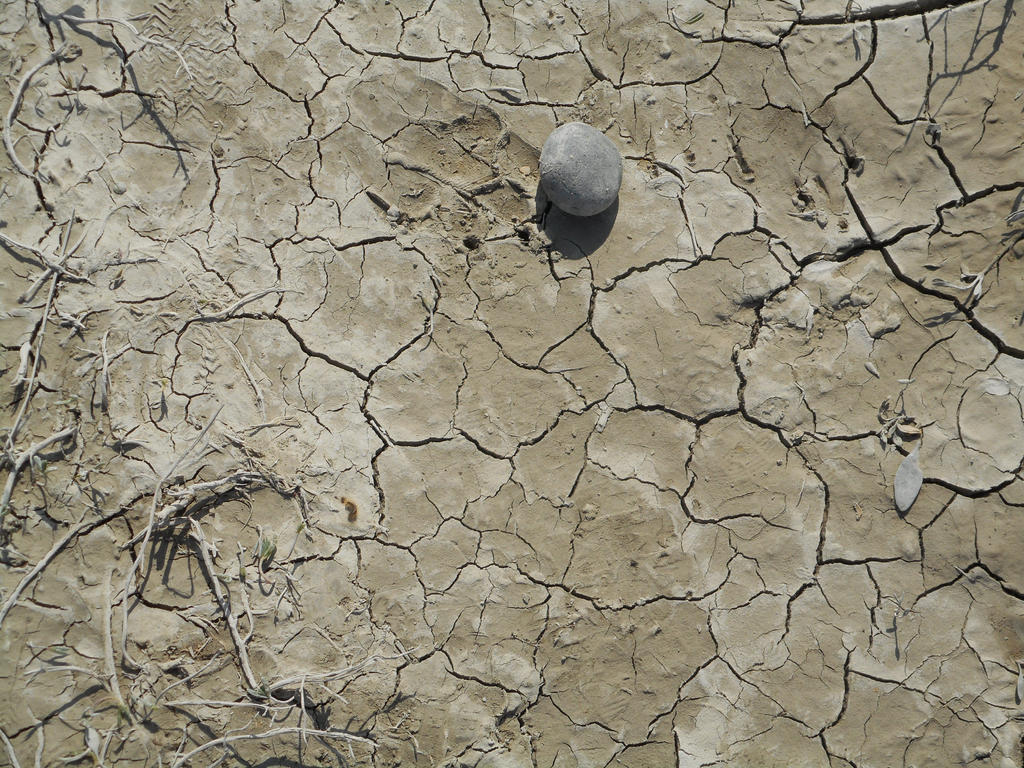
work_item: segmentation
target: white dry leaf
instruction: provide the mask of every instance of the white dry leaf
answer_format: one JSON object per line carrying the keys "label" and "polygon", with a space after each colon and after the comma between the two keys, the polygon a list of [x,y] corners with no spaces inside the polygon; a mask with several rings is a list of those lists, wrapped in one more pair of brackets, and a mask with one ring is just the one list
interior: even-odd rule
{"label": "white dry leaf", "polygon": [[683,190],[683,186],[681,181],[673,175],[667,173],[654,179],[648,183],[648,187],[656,194],[662,197],[673,199],[679,198]]}
{"label": "white dry leaf", "polygon": [[919,446],[904,458],[897,471],[894,480],[894,496],[897,509],[901,514],[905,514],[913,504],[917,497],[922,485],[923,475],[918,463]]}
{"label": "white dry leaf", "polygon": [[980,274],[976,279],[970,299],[973,302],[977,302],[981,298],[983,286],[984,274]]}
{"label": "white dry leaf", "polygon": [[1001,378],[987,378],[982,383],[982,387],[985,393],[996,396],[1003,396],[1009,394],[1011,388],[1009,382]]}
{"label": "white dry leaf", "polygon": [[958,284],[950,282],[940,278],[933,278],[933,286],[948,288],[956,290],[968,290],[973,286],[970,284]]}
{"label": "white dry leaf", "polygon": [[876,366],[870,361],[866,361],[864,365],[866,369],[869,373],[877,378],[880,378],[880,374]]}
{"label": "white dry leaf", "polygon": [[86,746],[89,751],[98,757],[101,744],[100,740],[100,736],[96,729],[90,726],[87,726],[84,734]]}

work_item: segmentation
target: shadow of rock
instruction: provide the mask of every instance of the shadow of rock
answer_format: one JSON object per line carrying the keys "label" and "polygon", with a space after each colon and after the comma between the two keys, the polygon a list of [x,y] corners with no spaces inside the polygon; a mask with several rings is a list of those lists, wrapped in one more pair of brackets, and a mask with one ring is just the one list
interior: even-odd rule
{"label": "shadow of rock", "polygon": [[588,257],[604,243],[613,229],[619,209],[619,198],[615,200],[609,208],[594,216],[584,217],[571,215],[561,210],[548,199],[541,185],[539,183],[535,195],[535,214],[539,229],[543,231],[551,241],[553,249],[559,252],[564,258],[577,259]]}

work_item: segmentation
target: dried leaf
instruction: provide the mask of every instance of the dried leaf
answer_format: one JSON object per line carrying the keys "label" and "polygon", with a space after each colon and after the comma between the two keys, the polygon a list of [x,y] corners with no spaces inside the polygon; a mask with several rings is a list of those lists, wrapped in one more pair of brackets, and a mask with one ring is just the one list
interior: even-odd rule
{"label": "dried leaf", "polygon": [[85,742],[88,749],[95,755],[99,755],[99,751],[101,745],[99,733],[95,729],[88,725],[85,730]]}
{"label": "dried leaf", "polygon": [[918,463],[918,457],[919,447],[915,447],[913,451],[904,458],[897,471],[894,480],[894,496],[897,509],[901,514],[905,514],[913,504],[917,497],[923,481],[923,475]]}
{"label": "dried leaf", "polygon": [[1022,666],[1021,662],[1018,662],[1018,676],[1015,694],[1015,701],[1018,706],[1024,701],[1024,666]]}
{"label": "dried leaf", "polygon": [[877,378],[880,378],[880,374],[877,368],[873,363],[869,361],[865,361],[865,367],[868,372]]}
{"label": "dried leaf", "polygon": [[276,540],[268,539],[264,538],[260,543],[258,560],[263,570],[266,570],[272,563],[277,551]]}
{"label": "dried leaf", "polygon": [[914,439],[918,437],[922,434],[921,428],[915,424],[906,422],[898,422],[895,427],[897,432],[902,437],[905,439]]}
{"label": "dried leaf", "polygon": [[987,378],[982,383],[982,389],[988,394],[998,396],[1006,395],[1010,393],[1010,384],[1005,379],[997,378]]}
{"label": "dried leaf", "polygon": [[978,276],[974,284],[970,299],[972,301],[978,301],[982,295],[984,274]]}

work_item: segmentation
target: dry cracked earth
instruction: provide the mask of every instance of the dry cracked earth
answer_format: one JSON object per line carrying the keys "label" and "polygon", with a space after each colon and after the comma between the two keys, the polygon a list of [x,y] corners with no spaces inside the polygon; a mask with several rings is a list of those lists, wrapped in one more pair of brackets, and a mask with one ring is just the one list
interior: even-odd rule
{"label": "dry cracked earth", "polygon": [[[784,766],[1021,766],[1024,635],[1024,211],[1022,144],[1024,17],[1014,0],[565,0],[227,0],[98,1],[5,0],[0,9],[4,165],[0,177],[0,321],[4,491],[0,548],[0,764],[168,766]],[[613,210],[584,222],[561,215],[538,192],[538,150],[554,126],[573,119],[602,129],[624,154],[622,195]],[[908,455],[924,479],[910,510],[896,510],[893,477]]]}

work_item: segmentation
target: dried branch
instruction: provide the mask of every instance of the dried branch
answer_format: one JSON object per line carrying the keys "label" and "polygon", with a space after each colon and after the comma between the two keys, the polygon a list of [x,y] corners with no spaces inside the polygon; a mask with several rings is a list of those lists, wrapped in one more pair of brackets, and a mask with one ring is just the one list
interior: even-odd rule
{"label": "dried branch", "polygon": [[280,679],[268,685],[266,690],[270,693],[299,684],[310,683],[320,684],[345,678],[362,671],[371,665],[382,660],[391,660],[408,658],[412,651],[390,656],[383,656],[373,655],[356,664],[344,668],[323,673],[306,673]]}
{"label": "dried branch", "polygon": [[[28,178],[36,178],[35,174],[22,164],[17,156],[11,135],[14,121],[20,108],[24,94],[32,78],[45,67],[61,59],[62,55],[67,60],[71,60],[81,53],[79,46],[63,44],[51,53],[44,61],[29,70],[18,84],[12,101],[3,124],[3,142],[7,153],[17,171]],[[39,181],[49,182],[48,178],[39,173]]]}
{"label": "dried branch", "polygon": [[0,625],[25,590],[32,582],[73,539],[98,527],[105,524],[119,515],[119,512],[88,522],[81,521],[73,528],[68,531],[40,560],[15,588],[0,608]]}
{"label": "dried branch", "polygon": [[7,752],[13,768],[21,768],[15,751],[12,744],[4,731],[0,728],[0,738],[3,742]]}
{"label": "dried branch", "polygon": [[52,19],[64,21],[72,26],[86,24],[107,24],[112,26],[117,25],[124,27],[128,30],[145,45],[154,45],[168,51],[176,56],[190,80],[194,80],[193,74],[180,50],[170,43],[143,34],[132,24],[128,20],[112,17],[102,17],[88,18],[76,16],[67,12],[59,14],[51,14],[46,11],[37,0],[37,4],[44,15]]}
{"label": "dried branch", "polygon": [[0,521],[1,523],[6,513],[16,480],[18,475],[25,465],[31,461],[34,456],[51,445],[63,441],[77,433],[78,428],[75,424],[37,443],[21,453],[14,459],[12,468],[8,475],[0,501]]}
{"label": "dried branch", "polygon": [[[92,284],[90,279],[70,271],[59,262],[39,248],[19,242],[0,232],[0,242],[11,249],[25,251],[41,262],[42,266],[48,270],[35,282],[39,283],[52,273],[57,273],[70,282],[80,282]],[[26,294],[19,298],[19,303],[24,303],[32,299]]]}
{"label": "dried branch", "polygon": [[[171,684],[155,696],[153,703],[153,707],[170,691],[181,685],[186,685],[193,680],[202,675],[214,665],[220,658],[221,651],[217,650],[208,663],[199,670]],[[219,671],[223,667],[222,663],[215,671]]]}
{"label": "dried branch", "polygon": [[266,418],[265,400],[261,389],[253,374],[237,346],[222,334],[218,332],[218,334],[224,342],[232,348],[256,396],[256,404],[262,418]]}

